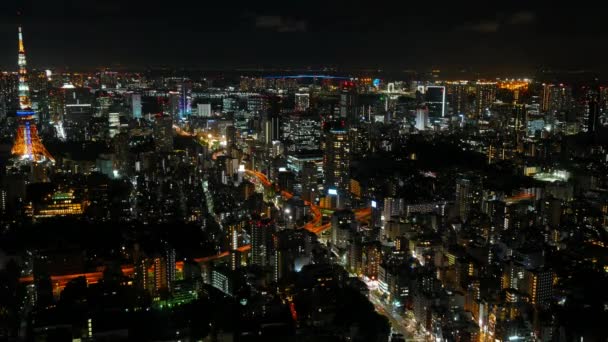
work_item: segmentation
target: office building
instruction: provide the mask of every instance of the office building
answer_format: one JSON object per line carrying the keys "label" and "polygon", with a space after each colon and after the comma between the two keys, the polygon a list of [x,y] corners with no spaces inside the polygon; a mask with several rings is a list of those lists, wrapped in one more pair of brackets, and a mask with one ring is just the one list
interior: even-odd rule
{"label": "office building", "polygon": [[497,82],[489,82],[479,81],[475,83],[475,105],[474,118],[482,118],[489,110],[491,106],[496,100],[497,86]]}
{"label": "office building", "polygon": [[456,183],[456,197],[455,202],[458,216],[465,222],[469,214],[472,210],[481,210],[482,189],[479,180],[473,178],[471,179],[458,179]]}
{"label": "office building", "polygon": [[429,118],[438,118],[446,116],[446,86],[427,86],[425,92],[425,101],[427,105],[429,113]]}
{"label": "office building", "polygon": [[427,108],[418,108],[417,110],[416,108],[415,128],[420,131],[422,131],[426,130],[429,125],[429,112]]}
{"label": "office building", "polygon": [[272,254],[272,235],[276,229],[273,221],[269,219],[259,219],[252,222],[251,233],[251,261],[252,265],[265,266],[269,265]]}
{"label": "office building", "polygon": [[310,104],[310,94],[308,93],[303,92],[299,92],[295,94],[295,109],[298,111],[305,111],[309,108]]}
{"label": "office building", "polygon": [[185,119],[192,114],[192,82],[189,80],[183,79],[179,84],[178,82],[177,90],[179,98],[179,105],[178,114],[180,121]]}
{"label": "office building", "polygon": [[325,138],[324,161],[325,189],[332,189],[339,192],[348,192],[350,181],[350,153],[348,137],[348,133],[343,122],[325,122]]}
{"label": "office building", "polygon": [[601,126],[600,117],[599,94],[593,90],[589,90],[585,97],[583,106],[582,131],[592,133],[596,132]]}
{"label": "office building", "polygon": [[156,151],[163,152],[173,152],[173,125],[171,117],[163,115],[157,115],[155,118],[155,123],[153,131],[153,135],[155,146]]}
{"label": "office building", "polygon": [[198,103],[197,106],[197,116],[200,117],[208,118],[212,116],[211,108],[211,104],[207,103]]}
{"label": "office building", "polygon": [[131,108],[132,118],[137,119],[141,119],[142,117],[142,101],[141,94],[135,94],[135,93],[131,95]]}
{"label": "office building", "polygon": [[468,81],[457,81],[453,82],[447,82],[446,87],[447,99],[449,107],[449,110],[452,115],[466,115],[468,108]]}

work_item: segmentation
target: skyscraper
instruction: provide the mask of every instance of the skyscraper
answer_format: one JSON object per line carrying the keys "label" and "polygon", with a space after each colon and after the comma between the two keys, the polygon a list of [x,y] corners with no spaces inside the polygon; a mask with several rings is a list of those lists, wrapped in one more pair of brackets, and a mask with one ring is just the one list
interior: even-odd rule
{"label": "skyscraper", "polygon": [[182,120],[186,118],[192,114],[192,83],[188,80],[183,79],[181,83],[178,84],[179,102],[179,119]]}
{"label": "skyscraper", "polygon": [[252,264],[262,266],[269,265],[271,253],[272,245],[271,237],[275,230],[273,222],[269,219],[260,219],[253,222],[251,230],[251,241],[252,247],[251,252]]}
{"label": "skyscraper", "polygon": [[466,179],[458,179],[456,185],[456,205],[458,212],[458,214],[463,221],[466,221],[470,212],[474,209],[479,209],[481,201],[481,187],[478,181],[474,179]]}
{"label": "skyscraper", "polygon": [[275,97],[270,100],[270,104],[267,110],[263,113],[262,118],[262,141],[267,145],[271,145],[275,141],[279,141],[281,137],[281,119],[280,114],[281,98]]}
{"label": "skyscraper", "polygon": [[416,108],[416,113],[415,126],[417,130],[421,131],[425,130],[428,125],[429,118],[429,114],[428,109],[424,108],[418,108],[417,110]]}
{"label": "skyscraper", "polygon": [[512,116],[514,133],[515,133],[519,132],[525,129],[527,120],[526,115],[527,111],[526,110],[526,105],[522,104],[515,104],[514,106],[513,104]]}
{"label": "skyscraper", "polygon": [[350,126],[358,121],[357,91],[357,90],[353,82],[344,82],[342,90],[340,94],[339,109],[339,115],[340,119],[345,120]]}
{"label": "skyscraper", "polygon": [[350,148],[349,150],[348,133],[343,120],[336,122],[325,122],[325,144],[324,163],[325,189],[332,189],[347,192],[349,188]]}
{"label": "skyscraper", "polygon": [[18,87],[19,81],[18,74],[6,72],[2,72],[0,75],[0,119],[8,116],[9,112],[17,108],[18,94]]}
{"label": "skyscraper", "polygon": [[19,106],[17,113],[19,124],[11,154],[24,161],[28,161],[37,163],[47,161],[55,162],[53,158],[43,145],[38,135],[36,125],[34,121],[35,112],[31,108],[31,103],[29,97],[29,89],[27,81],[26,57],[24,47],[21,27],[19,27],[18,35],[19,41],[19,52],[18,56],[19,74],[19,84],[18,88]]}
{"label": "skyscraper", "polygon": [[490,106],[490,105],[496,101],[497,83],[495,82],[486,82],[478,81],[475,85],[476,98],[475,99],[476,103],[475,112],[474,111],[475,118],[479,118],[483,116],[483,115]]}
{"label": "skyscraper", "polygon": [[429,109],[429,116],[432,118],[444,117],[446,113],[446,86],[427,86],[425,94],[425,101]]}
{"label": "skyscraper", "polygon": [[306,92],[299,92],[295,94],[295,106],[297,111],[305,111],[309,108],[310,104],[310,94]]}
{"label": "skyscraper", "polygon": [[583,124],[582,122],[583,131],[592,133],[597,131],[601,124],[600,119],[599,95],[596,91],[589,90],[584,101]]}
{"label": "skyscraper", "polygon": [[467,111],[468,100],[467,85],[467,81],[456,81],[447,83],[447,89],[446,89],[450,110],[453,115],[464,115]]}
{"label": "skyscraper", "polygon": [[132,114],[132,118],[137,119],[141,119],[142,117],[142,107],[141,94],[132,94],[131,97]]}
{"label": "skyscraper", "polygon": [[172,121],[171,117],[163,115],[157,115],[156,118],[153,135],[155,143],[155,147],[156,151],[163,152],[173,152],[173,136]]}

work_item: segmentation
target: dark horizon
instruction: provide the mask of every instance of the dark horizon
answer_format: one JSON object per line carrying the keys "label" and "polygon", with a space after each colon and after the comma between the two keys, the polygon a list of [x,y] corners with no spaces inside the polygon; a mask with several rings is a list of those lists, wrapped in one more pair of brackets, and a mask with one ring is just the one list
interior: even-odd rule
{"label": "dark horizon", "polygon": [[608,37],[606,28],[602,27],[599,13],[586,8],[561,8],[554,4],[500,4],[489,3],[467,6],[428,4],[413,4],[403,9],[388,3],[349,4],[345,2],[326,3],[315,1],[287,5],[273,1],[260,4],[203,4],[180,1],[167,4],[156,1],[131,1],[124,3],[115,0],[83,2],[72,1],[48,2],[30,0],[1,3],[0,44],[5,47],[0,55],[0,69],[11,70],[16,68],[17,25],[22,22],[29,66],[87,69],[109,66],[141,67],[147,65],[205,68],[313,67],[332,66],[347,69],[362,68],[392,70],[414,69],[419,70],[432,69],[468,70],[485,74],[502,74],[531,75],[541,68],[592,70],[603,75],[608,70],[602,60],[608,50],[601,42]]}

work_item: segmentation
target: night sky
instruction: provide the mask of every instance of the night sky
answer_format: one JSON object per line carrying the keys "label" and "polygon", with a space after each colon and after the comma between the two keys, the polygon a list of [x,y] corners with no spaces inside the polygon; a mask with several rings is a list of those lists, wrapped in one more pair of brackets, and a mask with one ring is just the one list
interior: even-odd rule
{"label": "night sky", "polygon": [[[85,0],[0,0],[0,69],[16,69],[16,24],[23,21],[29,63],[37,67],[77,67],[166,65],[208,67],[298,67],[332,65],[343,67],[413,69],[430,67],[525,73],[542,66],[558,68],[582,68],[606,71],[608,63],[608,27],[605,23],[605,13],[593,2],[574,2],[562,7],[555,2],[509,1],[488,1],[480,2],[450,1],[448,5],[438,1],[343,1],[291,0],[275,1]],[[16,14],[18,8],[22,9],[21,20]]]}

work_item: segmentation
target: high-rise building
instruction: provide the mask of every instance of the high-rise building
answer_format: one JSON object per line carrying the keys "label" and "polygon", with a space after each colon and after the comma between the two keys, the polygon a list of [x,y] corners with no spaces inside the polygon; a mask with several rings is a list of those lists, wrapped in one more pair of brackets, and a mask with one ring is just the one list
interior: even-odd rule
{"label": "high-rise building", "polygon": [[137,119],[141,119],[142,117],[142,103],[141,94],[135,94],[135,93],[131,95],[131,106],[132,118]]}
{"label": "high-rise building", "polygon": [[467,89],[468,81],[457,81],[455,82],[448,82],[446,87],[447,97],[449,105],[450,111],[453,115],[463,115],[467,113],[468,103],[468,93]]}
{"label": "high-rise building", "polygon": [[179,104],[178,115],[180,120],[183,120],[192,114],[192,82],[183,78],[179,84],[178,82],[177,90],[179,94]]}
{"label": "high-rise building", "polygon": [[0,75],[0,119],[5,118],[17,108],[18,108],[18,92],[19,78],[17,73],[2,72]]}
{"label": "high-rise building", "polygon": [[332,240],[331,238],[332,245],[340,249],[345,249],[350,242],[351,237],[355,232],[355,228],[356,222],[354,214],[351,210],[341,210],[335,211],[332,215],[331,220]]}
{"label": "high-rise building", "polygon": [[321,123],[318,116],[308,115],[304,113],[298,113],[286,117],[282,125],[282,135],[287,148],[290,152],[298,152],[310,150],[318,150],[320,147],[321,127]]}
{"label": "high-rise building", "polygon": [[608,113],[608,87],[600,87],[599,94],[600,113],[604,114]]}
{"label": "high-rise building", "polygon": [[446,86],[427,86],[425,93],[425,101],[428,107],[429,112],[429,116],[432,118],[444,117],[446,113]]}
{"label": "high-rise building", "polygon": [[480,209],[482,195],[481,190],[481,185],[478,180],[474,179],[464,179],[458,179],[456,185],[456,201],[455,199],[458,214],[462,220],[466,221],[469,214],[473,209]]}
{"label": "high-rise building", "polygon": [[543,269],[539,270],[526,270],[525,275],[525,291],[530,297],[531,304],[541,306],[545,306],[549,304],[553,295],[553,285],[554,275],[552,271],[547,269]]}
{"label": "high-rise building", "polygon": [[112,138],[116,136],[119,133],[120,129],[120,113],[116,112],[112,112],[108,113],[108,129],[109,137]]}
{"label": "high-rise building", "polygon": [[224,293],[233,296],[234,285],[233,274],[230,269],[223,267],[217,267],[219,268],[214,268],[211,274],[211,285]]}
{"label": "high-rise building", "polygon": [[385,221],[389,220],[394,216],[399,216],[405,214],[405,202],[403,198],[398,198],[386,197],[384,200],[384,207],[382,215]]}
{"label": "high-rise building", "polygon": [[420,131],[426,130],[427,127],[429,123],[429,112],[427,108],[418,108],[417,110],[416,108],[415,128]]}
{"label": "high-rise building", "polygon": [[583,132],[588,132],[592,133],[597,131],[600,127],[601,124],[600,119],[599,94],[591,89],[586,95],[583,106],[584,106],[582,129]]}
{"label": "high-rise building", "polygon": [[271,219],[260,219],[253,222],[251,229],[251,243],[252,247],[251,252],[252,264],[261,266],[265,266],[269,265],[271,254],[272,256],[272,235],[275,231],[275,226]]}
{"label": "high-rise building", "polygon": [[162,115],[157,115],[156,117],[153,135],[156,151],[163,152],[173,152],[173,137],[172,118],[168,116]]}
{"label": "high-rise building", "polygon": [[495,101],[496,100],[497,86],[497,82],[488,82],[478,81],[475,85],[475,102],[476,104],[474,114],[476,118],[481,118]]}
{"label": "high-rise building", "polygon": [[572,110],[574,102],[572,94],[572,87],[562,84],[546,84],[543,88],[543,96],[541,106],[541,110],[544,112],[548,112],[554,114],[560,114],[560,120],[565,120],[564,112],[566,114]]}
{"label": "high-rise building", "polygon": [[310,94],[306,92],[299,92],[295,94],[295,109],[298,111],[305,111],[309,108],[310,104]]}
{"label": "high-rise building", "polygon": [[514,104],[513,107],[512,111],[513,129],[515,133],[520,132],[526,128],[527,120],[527,116],[526,105],[522,104]]}
{"label": "high-rise building", "polygon": [[325,178],[325,190],[331,190],[348,192],[350,181],[350,152],[348,138],[348,133],[343,120],[336,122],[325,122],[324,174]]}
{"label": "high-rise building", "polygon": [[31,109],[31,105],[29,97],[29,89],[27,79],[26,59],[21,26],[19,28],[18,34],[19,42],[19,52],[18,56],[19,74],[19,84],[18,88],[19,106],[17,113],[19,124],[11,154],[20,160],[38,163],[39,162],[49,161],[54,162],[53,158],[43,145],[38,135],[36,125],[34,121],[35,112]]}
{"label": "high-rise building", "polygon": [[262,142],[268,146],[270,146],[273,142],[281,140],[281,121],[280,110],[281,102],[280,98],[276,97],[270,101],[270,105],[267,110],[263,113],[262,118]]}
{"label": "high-rise building", "polygon": [[318,194],[317,173],[317,166],[312,162],[305,162],[302,169],[301,174],[301,198],[306,201],[314,202],[316,198],[320,195]]}
{"label": "high-rise building", "polygon": [[235,98],[231,97],[227,97],[222,100],[222,113],[227,113],[234,112],[238,111],[239,107],[238,100]]}
{"label": "high-rise building", "polygon": [[211,117],[211,104],[207,103],[198,103],[197,106],[197,116],[208,118],[206,117]]}
{"label": "high-rise building", "polygon": [[359,121],[358,112],[357,100],[358,96],[357,94],[357,90],[354,83],[348,81],[343,83],[342,90],[340,94],[339,107],[339,116],[340,120],[344,120],[348,123],[349,127]]}

